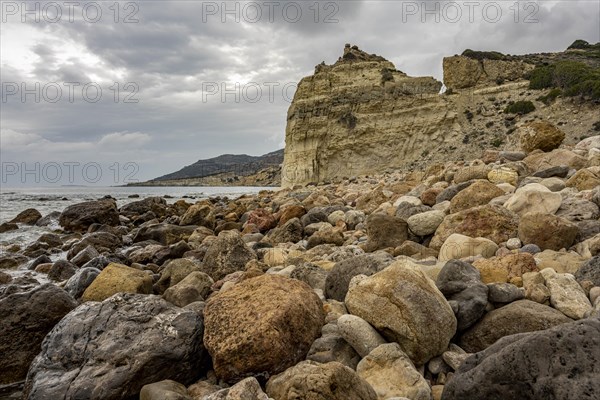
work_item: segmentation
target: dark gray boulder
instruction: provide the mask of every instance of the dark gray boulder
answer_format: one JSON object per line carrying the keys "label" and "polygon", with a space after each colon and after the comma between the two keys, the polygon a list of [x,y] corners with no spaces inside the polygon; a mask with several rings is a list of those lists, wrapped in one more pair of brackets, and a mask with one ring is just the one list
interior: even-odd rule
{"label": "dark gray boulder", "polygon": [[503,338],[487,349],[467,358],[444,388],[442,400],[482,399],[491,400],[517,399],[522,400],[594,400],[600,398],[600,319],[596,317],[561,325],[547,330],[531,333],[517,334]]}
{"label": "dark gray boulder", "polygon": [[15,285],[10,286],[0,293],[0,355],[0,385],[19,381],[24,379],[31,362],[40,351],[40,346],[47,333],[68,313],[77,306],[77,302],[65,291],[52,284],[46,284],[27,291],[23,291]]}
{"label": "dark gray boulder", "polygon": [[101,199],[103,200],[83,202],[69,206],[61,213],[59,220],[60,225],[67,231],[80,232],[86,232],[90,225],[96,223],[114,226],[119,225],[119,215],[117,211],[116,204],[113,199]]}
{"label": "dark gray boulder", "polygon": [[467,329],[477,322],[483,315],[487,306],[488,296],[488,287],[482,283],[479,271],[469,263],[458,260],[450,260],[444,265],[437,278],[436,284],[438,288],[451,304],[455,313],[457,320],[457,328],[459,332]]}
{"label": "dark gray boulder", "polygon": [[121,399],[136,399],[142,387],[147,384],[167,379],[171,379],[188,385],[202,376],[205,353],[202,342],[203,324],[201,316],[194,311],[177,307],[156,296],[119,293],[101,302],[88,302],[81,305],[62,319],[47,336],[42,345],[41,353],[34,360],[28,373],[23,396],[30,400],[64,399],[114,400]]}
{"label": "dark gray boulder", "polygon": [[64,288],[70,295],[76,299],[79,299],[87,288],[99,274],[100,274],[101,270],[93,267],[86,267],[78,270],[66,283]]}

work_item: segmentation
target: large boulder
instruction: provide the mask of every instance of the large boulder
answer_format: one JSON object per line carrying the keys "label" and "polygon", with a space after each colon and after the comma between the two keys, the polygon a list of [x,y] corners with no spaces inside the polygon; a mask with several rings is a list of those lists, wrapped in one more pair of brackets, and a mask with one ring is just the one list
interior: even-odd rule
{"label": "large boulder", "polygon": [[213,296],[208,300],[204,312],[206,328],[204,342],[213,359],[214,370],[218,376],[228,382],[234,382],[249,376],[256,376],[265,380],[304,359],[313,341],[320,336],[320,332],[324,322],[324,314],[321,301],[309,286],[303,282],[277,275],[263,275],[240,282],[228,290]]}
{"label": "large boulder", "polygon": [[143,385],[169,379],[189,385],[200,377],[205,359],[205,353],[202,343],[203,325],[201,316],[197,312],[173,306],[159,297],[133,294],[117,294],[102,302],[92,302],[83,304],[63,318],[48,335],[44,341],[41,352],[33,362],[27,376],[24,393],[26,399],[39,400],[66,398],[116,400],[136,398]]}
{"label": "large boulder", "polygon": [[452,260],[447,262],[437,276],[436,284],[438,288],[447,299],[455,304],[455,314],[457,318],[457,330],[462,331],[470,327],[482,317],[485,312],[488,301],[488,287],[481,282],[481,277],[479,271],[469,263],[457,260]]}
{"label": "large boulder", "polygon": [[165,215],[167,211],[167,203],[165,199],[157,196],[158,197],[152,197],[146,198],[142,200],[134,201],[124,205],[119,209],[120,213],[128,217],[134,217],[132,216],[142,215],[148,212],[151,212],[160,217]]}
{"label": "large boulder", "polygon": [[395,397],[404,397],[413,400],[431,400],[431,390],[429,385],[423,376],[419,373],[410,359],[402,350],[397,343],[381,344],[372,351],[364,358],[360,362],[357,367],[357,374],[373,387],[379,399],[383,400]]}
{"label": "large boulder", "polygon": [[266,385],[266,394],[275,400],[377,400],[377,395],[371,386],[353,370],[337,362],[323,364],[312,361],[303,361],[288,369],[284,372],[271,378]]}
{"label": "large boulder", "polygon": [[596,317],[557,326],[547,330],[510,336],[502,339],[485,350],[470,357],[465,361],[444,388],[442,400],[480,399],[499,400],[509,399],[530,400],[547,399],[564,400],[597,399],[600,392],[600,320]]}
{"label": "large boulder", "polygon": [[493,344],[500,338],[518,333],[530,332],[547,329],[557,325],[567,323],[572,321],[559,311],[547,306],[528,300],[519,300],[488,313],[476,324],[462,335],[460,341],[460,346],[468,352],[477,352],[485,349]]}
{"label": "large boulder", "polygon": [[69,206],[62,212],[59,218],[60,225],[67,231],[82,232],[86,232],[90,225],[95,223],[113,226],[119,225],[119,215],[117,210],[116,203],[113,199],[102,199],[104,200],[91,201],[79,203]]}
{"label": "large boulder", "polygon": [[538,246],[543,250],[548,249],[557,251],[563,248],[568,248],[574,243],[580,229],[573,223],[563,218],[552,215],[540,213],[529,213],[521,218],[518,231],[518,238],[525,244],[534,244]]}
{"label": "large boulder", "polygon": [[552,124],[546,121],[533,121],[525,124],[518,129],[519,140],[522,149],[527,152],[531,152],[537,149],[548,152],[558,148],[565,138],[565,134],[559,129]]}
{"label": "large boulder", "polygon": [[518,223],[518,216],[499,205],[487,205],[475,207],[446,216],[444,220],[437,229],[434,236],[431,241],[430,247],[436,250],[440,249],[442,245],[450,235],[456,233],[471,237],[483,237],[491,240],[497,244],[504,242],[513,237],[517,237]]}
{"label": "large boulder", "polygon": [[212,242],[203,259],[203,272],[207,273],[215,282],[222,279],[227,275],[234,272],[244,270],[246,263],[251,260],[256,259],[256,255],[244,242],[237,231],[221,231],[216,239]]}
{"label": "large boulder", "polygon": [[451,199],[450,212],[454,213],[474,207],[488,204],[491,200],[504,194],[504,191],[499,188],[495,185],[487,180],[477,180],[468,187],[459,192],[459,193]]}
{"label": "large boulder", "polygon": [[37,210],[33,208],[29,208],[19,213],[16,217],[9,221],[9,223],[20,223],[28,225],[35,225],[38,220],[42,218],[41,213]]}
{"label": "large boulder", "polygon": [[562,201],[562,196],[558,193],[551,192],[548,188],[540,184],[532,183],[517,189],[515,193],[505,202],[504,207],[520,216],[533,212],[547,214],[554,214],[561,207]]}
{"label": "large boulder", "polygon": [[503,256],[494,257],[487,259],[479,259],[474,261],[472,265],[477,268],[481,276],[482,282],[486,284],[491,283],[503,283],[510,282],[515,278],[520,279],[524,273],[538,271],[538,267],[535,259],[533,255],[529,253],[511,253]]}
{"label": "large boulder", "polygon": [[77,306],[77,302],[65,291],[52,284],[46,284],[24,292],[20,291],[17,286],[7,287],[0,295],[0,355],[0,385],[16,382],[24,379],[30,364],[40,351],[40,346],[44,338],[57,323],[67,314]]}
{"label": "large boulder", "polygon": [[380,249],[384,249],[389,247],[394,248],[401,245],[408,237],[408,226],[406,222],[399,217],[386,215],[387,214],[374,213],[369,216],[366,222],[367,228],[368,240],[365,246],[365,251],[372,252]]}
{"label": "large boulder", "polygon": [[346,297],[346,306],[351,313],[364,319],[385,336],[388,340],[397,342],[415,364],[420,365],[445,351],[456,330],[457,322],[452,309],[433,281],[427,277],[420,267],[406,259],[395,262],[383,270],[369,277],[356,277],[351,284]]}
{"label": "large boulder", "polygon": [[152,293],[152,276],[145,272],[116,263],[111,263],[96,277],[83,293],[82,297],[82,301],[102,301],[117,293],[133,293],[148,294]]}
{"label": "large boulder", "polygon": [[383,269],[391,263],[392,257],[385,255],[373,254],[362,255],[348,258],[337,262],[333,267],[327,276],[325,283],[325,294],[327,298],[334,299],[343,302],[346,296],[351,279],[357,275],[365,275],[369,276]]}

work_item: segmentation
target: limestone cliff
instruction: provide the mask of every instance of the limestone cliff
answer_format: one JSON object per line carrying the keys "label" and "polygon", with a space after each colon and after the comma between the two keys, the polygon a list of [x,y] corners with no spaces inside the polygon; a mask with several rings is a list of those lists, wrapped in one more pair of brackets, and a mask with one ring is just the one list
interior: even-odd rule
{"label": "limestone cliff", "polygon": [[[287,116],[286,143],[282,176],[282,186],[337,180],[344,177],[381,173],[389,169],[411,170],[455,160],[473,159],[481,156],[483,149],[492,147],[498,150],[519,150],[514,131],[525,122],[542,119],[558,126],[566,135],[565,143],[576,143],[600,127],[597,104],[571,97],[559,97],[550,103],[543,100],[550,90],[530,90],[527,75],[535,66],[566,60],[580,61],[596,67],[600,58],[594,53],[569,50],[563,52],[509,56],[494,52],[465,51],[462,55],[444,59],[444,83],[449,90],[444,94],[439,94],[442,83],[430,77],[411,77],[395,69],[392,63],[379,56],[369,54],[348,45],[344,50],[344,55],[333,65],[318,64],[314,74],[301,80]],[[526,114],[505,113],[507,106],[517,101],[534,103],[535,110]]]}
{"label": "limestone cliff", "polygon": [[379,172],[387,168],[394,168],[418,158],[421,154],[437,147],[441,147],[461,133],[456,114],[439,95],[442,83],[431,77],[411,77],[396,69],[392,63],[379,56],[367,54],[354,46],[346,45],[343,56],[333,65],[320,64],[315,69],[315,74],[301,80],[287,116],[286,144],[282,177],[282,186],[353,175]]}

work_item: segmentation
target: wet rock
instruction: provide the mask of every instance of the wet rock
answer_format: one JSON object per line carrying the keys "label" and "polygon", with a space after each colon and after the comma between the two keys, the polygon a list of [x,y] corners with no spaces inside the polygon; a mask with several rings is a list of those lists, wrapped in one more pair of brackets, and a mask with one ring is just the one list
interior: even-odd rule
{"label": "wet rock", "polygon": [[82,301],[102,301],[112,296],[117,293],[135,293],[148,294],[152,293],[152,277],[148,273],[116,263],[111,263],[97,276],[84,292],[82,296]]}
{"label": "wet rock", "polygon": [[219,234],[216,240],[214,240],[208,249],[203,259],[203,266],[202,271],[206,273],[215,281],[222,279],[227,275],[237,271],[243,271],[247,262],[256,258],[255,254],[243,241],[238,233],[233,231],[224,231]]}
{"label": "wet rock", "polygon": [[61,213],[60,211],[54,211],[52,212],[51,212],[47,215],[41,218],[36,222],[36,226],[44,227],[45,226],[49,226],[54,224],[58,225],[58,221],[60,217]]}
{"label": "wet rock", "polygon": [[62,212],[59,218],[60,225],[67,231],[80,232],[86,232],[89,227],[95,223],[103,224],[111,226],[115,226],[119,224],[119,214],[118,214],[115,201],[111,199],[103,199],[103,200],[83,202],[69,206]]}
{"label": "wet rock", "polygon": [[77,266],[80,267],[95,258],[101,255],[93,246],[89,245],[83,250],[82,250],[75,256],[70,261]]}
{"label": "wet rock", "polygon": [[474,353],[485,349],[492,345],[500,338],[514,334],[548,329],[554,326],[566,323],[573,321],[559,311],[547,306],[528,300],[519,300],[502,307],[494,310],[488,313],[477,323],[463,334],[460,339],[459,346],[469,352]]}
{"label": "wet rock", "polygon": [[518,231],[518,235],[522,242],[526,244],[534,244],[540,247],[542,250],[549,249],[557,251],[563,248],[569,248],[574,242],[579,232],[578,226],[563,218],[552,215],[536,213],[530,213],[521,218]]}
{"label": "wet rock", "polygon": [[444,295],[448,301],[455,303],[457,308],[455,311],[457,322],[457,329],[460,331],[467,329],[479,320],[485,312],[488,300],[488,287],[481,282],[479,271],[470,264],[457,260],[451,260],[446,263],[438,275],[436,282],[437,287]]}
{"label": "wet rock", "polygon": [[600,373],[600,318],[590,318],[585,320],[565,324],[538,332],[521,334],[503,338],[486,350],[467,359],[446,385],[442,396],[442,400],[458,400],[473,398],[481,398],[496,400],[511,398],[527,400],[533,400],[550,398],[566,400],[593,399],[600,390],[600,382],[597,378]]}
{"label": "wet rock", "polygon": [[204,342],[212,357],[215,371],[220,378],[231,383],[248,376],[265,379],[286,369],[304,358],[314,340],[319,337],[324,318],[321,301],[308,285],[296,280],[277,275],[264,275],[235,284],[231,289],[213,296],[208,300],[204,312],[206,328]]}
{"label": "wet rock", "polygon": [[19,228],[17,224],[15,223],[6,222],[1,224],[0,225],[0,233],[5,233],[11,231],[18,230]]}
{"label": "wet rock", "polygon": [[288,369],[284,372],[271,378],[268,382],[266,388],[266,394],[275,400],[320,400],[324,399],[333,400],[377,400],[377,395],[371,386],[351,369],[336,362],[322,364],[312,361],[303,361]]}
{"label": "wet rock", "polygon": [[202,373],[205,354],[202,344],[203,325],[201,316],[193,311],[173,306],[159,297],[134,294],[117,294],[101,302],[91,302],[83,304],[63,318],[46,337],[41,351],[32,364],[28,374],[24,392],[25,397],[32,400],[68,398],[123,400],[137,397],[144,385],[168,379],[187,384],[194,382]]}
{"label": "wet rock", "polygon": [[395,262],[383,270],[369,277],[361,279],[354,278],[345,300],[348,310],[368,322],[389,340],[397,342],[415,364],[421,365],[433,357],[442,353],[455,333],[457,323],[452,309],[433,281],[424,274],[420,267],[407,259]]}
{"label": "wet rock", "polygon": [[402,350],[397,343],[381,344],[368,354],[357,366],[357,374],[372,386],[377,394],[378,399],[385,399],[403,397],[415,400],[431,400],[431,390],[429,385],[422,375],[419,373],[410,359]]}
{"label": "wet rock", "polygon": [[68,313],[77,306],[77,302],[63,290],[52,284],[45,284],[24,292],[16,288],[0,294],[0,354],[0,385],[20,381],[24,379],[30,364],[39,352],[42,341],[51,329]]}
{"label": "wet rock", "polygon": [[19,213],[16,217],[9,221],[9,225],[10,224],[20,223],[28,225],[35,225],[36,223],[43,216],[37,210],[33,208],[29,208]]}

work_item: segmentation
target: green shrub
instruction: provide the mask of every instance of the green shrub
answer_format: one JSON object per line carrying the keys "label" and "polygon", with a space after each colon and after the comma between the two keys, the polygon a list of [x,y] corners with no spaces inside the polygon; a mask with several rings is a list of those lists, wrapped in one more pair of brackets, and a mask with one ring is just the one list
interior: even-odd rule
{"label": "green shrub", "polygon": [[520,114],[526,114],[531,112],[535,110],[535,108],[534,104],[530,101],[518,101],[516,102],[508,105],[505,109],[505,113]]}
{"label": "green shrub", "polygon": [[496,148],[500,147],[504,142],[503,139],[497,138],[491,141],[491,145]]}
{"label": "green shrub", "polygon": [[578,39],[579,40],[575,40],[567,49],[586,49],[590,47],[590,43],[584,40]]}
{"label": "green shrub", "polygon": [[462,54],[463,56],[481,61],[485,59],[492,60],[504,60],[508,57],[499,52],[491,51],[475,51],[470,49],[466,49]]}
{"label": "green shrub", "polygon": [[556,88],[562,89],[564,96],[580,96],[594,100],[600,100],[600,68],[593,68],[581,62],[569,61],[560,61],[553,65],[539,66],[529,73],[527,77],[530,81],[529,89],[537,89]]}
{"label": "green shrub", "polygon": [[554,66],[553,65],[549,66],[538,66],[525,77],[530,80],[529,88],[539,90],[549,88],[553,86],[553,82]]}
{"label": "green shrub", "polygon": [[537,100],[542,102],[547,105],[549,105],[553,103],[556,99],[556,98],[562,94],[562,90],[558,88],[553,88],[546,95],[538,97]]}

